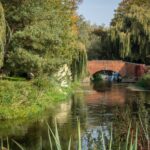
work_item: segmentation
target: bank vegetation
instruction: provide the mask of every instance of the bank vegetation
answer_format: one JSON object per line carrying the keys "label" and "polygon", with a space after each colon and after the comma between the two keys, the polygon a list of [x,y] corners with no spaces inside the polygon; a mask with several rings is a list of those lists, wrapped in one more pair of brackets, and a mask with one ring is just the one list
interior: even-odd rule
{"label": "bank vegetation", "polygon": [[1,0],[0,3],[0,74],[0,119],[6,119],[30,117],[41,112],[54,101],[65,99],[70,91],[71,82],[79,79],[84,76],[87,56],[86,55],[86,49],[84,41],[81,41],[78,22],[80,17],[77,14],[76,10],[80,1],[77,0],[73,1],[63,0],[65,1],[57,0]]}

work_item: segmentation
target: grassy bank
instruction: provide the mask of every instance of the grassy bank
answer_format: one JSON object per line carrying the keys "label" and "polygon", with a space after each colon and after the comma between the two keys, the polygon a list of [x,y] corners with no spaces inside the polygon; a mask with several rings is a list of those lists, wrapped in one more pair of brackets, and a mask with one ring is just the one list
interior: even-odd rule
{"label": "grassy bank", "polygon": [[138,82],[137,85],[143,88],[150,90],[150,74],[148,74],[144,75]]}
{"label": "grassy bank", "polygon": [[71,93],[73,86],[71,85],[67,88],[61,88],[59,84],[52,79],[44,78],[39,78],[32,81],[22,81],[0,80],[0,118],[1,120],[19,118],[28,118],[32,117],[36,115],[40,115],[41,113],[42,112],[52,105],[54,102],[64,100],[68,97],[69,93]]}

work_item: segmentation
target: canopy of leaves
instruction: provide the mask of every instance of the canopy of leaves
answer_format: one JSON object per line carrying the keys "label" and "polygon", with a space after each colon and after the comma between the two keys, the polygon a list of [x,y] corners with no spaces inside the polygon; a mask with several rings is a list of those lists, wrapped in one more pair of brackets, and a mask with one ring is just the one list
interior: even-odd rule
{"label": "canopy of leaves", "polygon": [[91,22],[86,21],[83,16],[79,16],[78,20],[77,21],[78,35],[78,40],[81,41],[85,46],[87,50],[91,42],[90,35],[91,37],[92,27],[90,23]]}
{"label": "canopy of leaves", "polygon": [[50,74],[56,71],[59,67],[65,63],[70,64],[79,57],[77,52],[78,48],[76,48],[78,44],[77,24],[76,26],[77,19],[76,12],[75,14],[76,7],[79,2],[78,0],[71,1],[65,0],[7,0],[9,1],[2,0],[3,5],[5,9],[6,14],[6,18],[9,24],[11,31],[12,36],[11,41],[9,45],[7,50],[5,51],[6,55],[6,60],[5,67],[10,73],[18,75],[31,72],[37,75],[40,73],[46,73]]}
{"label": "canopy of leaves", "polygon": [[95,27],[94,31],[92,32],[91,37],[92,37],[90,46],[88,49],[88,55],[89,59],[121,59],[130,61],[134,62],[138,62],[150,64],[150,8],[150,1],[148,0],[123,0],[120,4],[116,11],[115,16],[112,20],[111,25],[109,28],[107,28],[103,26]]}
{"label": "canopy of leaves", "polygon": [[95,27],[95,28],[92,32],[91,37],[91,41],[90,45],[88,49],[88,57],[90,60],[93,59],[115,59],[119,58],[119,56],[117,52],[114,52],[113,47],[113,41],[112,43],[110,34],[109,29],[108,29],[103,26],[97,26],[99,27]]}
{"label": "canopy of leaves", "polygon": [[150,54],[150,5],[150,1],[148,0],[124,0],[119,6],[116,12],[114,19],[112,20],[111,27],[111,38],[115,45],[115,50],[119,51],[120,55],[122,58],[129,57],[131,61],[138,60],[140,60],[145,63],[148,58]]}

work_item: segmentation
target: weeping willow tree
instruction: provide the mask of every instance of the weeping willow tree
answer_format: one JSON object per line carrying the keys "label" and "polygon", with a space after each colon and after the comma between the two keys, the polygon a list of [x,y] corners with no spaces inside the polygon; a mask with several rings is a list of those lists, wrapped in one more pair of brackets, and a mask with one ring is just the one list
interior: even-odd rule
{"label": "weeping willow tree", "polygon": [[1,68],[3,64],[4,52],[4,51],[6,40],[5,41],[6,35],[6,28],[5,19],[4,12],[1,2],[0,3],[0,66]]}
{"label": "weeping willow tree", "polygon": [[141,0],[143,1],[135,0],[124,0],[119,6],[117,10],[114,18],[111,23],[110,33],[111,37],[111,39],[113,42],[114,49],[119,52],[120,56],[124,59],[124,58],[129,57],[132,61],[136,60],[140,60],[145,63],[150,54],[150,5],[150,1],[148,0]]}
{"label": "weeping willow tree", "polygon": [[76,52],[76,57],[74,57],[74,58],[71,65],[71,69],[73,80],[77,80],[82,78],[85,77],[86,73],[87,73],[86,69],[87,63],[87,54],[86,52],[85,45],[79,42],[78,44],[78,48],[77,46],[76,49],[77,54]]}
{"label": "weeping willow tree", "polygon": [[90,60],[95,59],[106,59],[104,60],[113,59],[118,59],[118,54],[116,52],[114,53],[112,44],[113,42],[111,40],[110,32],[109,28],[107,28],[104,26],[98,26],[97,28],[96,26],[92,32],[90,48],[89,46],[88,51],[88,57]]}

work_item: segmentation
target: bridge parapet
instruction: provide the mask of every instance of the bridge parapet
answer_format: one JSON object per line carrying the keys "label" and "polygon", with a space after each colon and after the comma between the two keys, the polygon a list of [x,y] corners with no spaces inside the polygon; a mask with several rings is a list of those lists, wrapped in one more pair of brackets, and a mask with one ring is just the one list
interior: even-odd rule
{"label": "bridge parapet", "polygon": [[122,77],[128,76],[129,77],[139,77],[143,75],[145,73],[146,67],[144,64],[139,64],[127,62],[125,62],[121,60],[91,60],[93,61],[89,61],[88,60],[87,69],[90,74],[91,75],[95,74],[97,72],[104,70],[110,70],[115,72],[119,72]]}

